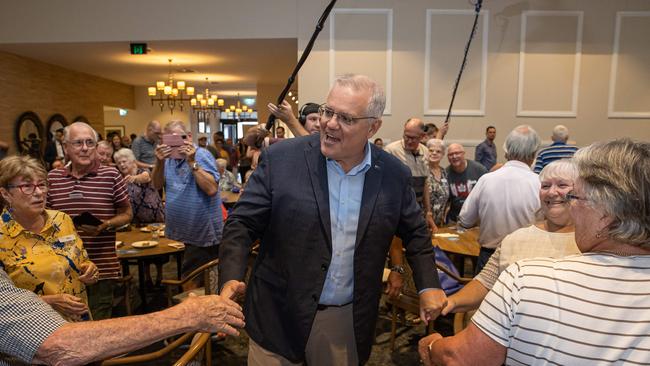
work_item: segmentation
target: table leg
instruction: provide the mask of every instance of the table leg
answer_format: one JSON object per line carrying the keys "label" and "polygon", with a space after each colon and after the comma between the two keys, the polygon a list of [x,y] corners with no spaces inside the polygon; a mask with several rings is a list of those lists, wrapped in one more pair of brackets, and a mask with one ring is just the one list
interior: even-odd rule
{"label": "table leg", "polygon": [[144,260],[138,260],[138,272],[139,290],[141,298],[142,304],[142,308],[145,313],[148,311],[147,300],[146,300],[145,277],[145,267]]}

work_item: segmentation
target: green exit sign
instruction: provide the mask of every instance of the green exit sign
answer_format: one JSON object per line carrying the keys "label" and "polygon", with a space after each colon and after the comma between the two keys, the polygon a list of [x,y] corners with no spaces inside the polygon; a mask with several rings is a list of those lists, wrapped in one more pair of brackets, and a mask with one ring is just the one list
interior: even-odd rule
{"label": "green exit sign", "polygon": [[136,55],[142,55],[147,54],[147,44],[145,43],[132,43],[131,42],[130,47],[131,54]]}

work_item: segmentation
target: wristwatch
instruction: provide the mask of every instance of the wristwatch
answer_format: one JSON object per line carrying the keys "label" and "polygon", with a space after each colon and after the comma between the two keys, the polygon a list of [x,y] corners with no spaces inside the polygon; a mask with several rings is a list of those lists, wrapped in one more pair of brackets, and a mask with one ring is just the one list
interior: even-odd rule
{"label": "wristwatch", "polygon": [[397,265],[395,265],[390,268],[390,269],[392,272],[396,272],[402,275],[405,273],[405,270],[403,266]]}
{"label": "wristwatch", "polygon": [[199,168],[199,166],[197,162],[194,162],[191,166],[191,167],[193,171],[197,171]]}

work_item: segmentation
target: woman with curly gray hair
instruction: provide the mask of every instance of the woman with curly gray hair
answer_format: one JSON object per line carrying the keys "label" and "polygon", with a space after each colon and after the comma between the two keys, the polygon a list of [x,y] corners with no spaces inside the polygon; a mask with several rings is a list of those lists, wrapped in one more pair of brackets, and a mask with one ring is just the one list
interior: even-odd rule
{"label": "woman with curly gray hair", "polygon": [[559,259],[541,258],[521,260],[511,265],[503,272],[466,329],[454,337],[442,339],[438,334],[420,340],[419,351],[425,365],[454,363],[456,356],[470,364],[496,365],[507,364],[544,364],[575,365],[606,364],[647,364],[650,356],[650,298],[648,291],[650,284],[650,143],[620,139],[614,141],[595,143],[577,152],[573,160],[579,174],[572,192],[566,194],[574,223],[576,243],[582,254]]}

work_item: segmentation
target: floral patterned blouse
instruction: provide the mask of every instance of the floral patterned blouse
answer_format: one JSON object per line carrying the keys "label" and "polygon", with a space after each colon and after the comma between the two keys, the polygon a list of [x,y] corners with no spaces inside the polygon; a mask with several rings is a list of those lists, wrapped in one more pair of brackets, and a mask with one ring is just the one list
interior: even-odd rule
{"label": "floral patterned blouse", "polygon": [[45,295],[68,294],[81,298],[84,303],[88,303],[85,285],[79,280],[81,265],[89,260],[80,238],[75,230],[71,217],[62,212],[53,210],[44,210],[47,217],[44,226],[38,234],[27,230],[14,220],[9,210],[4,210],[1,215],[0,226],[0,263],[16,286],[32,291],[39,295]]}
{"label": "floral patterned blouse", "polygon": [[[152,181],[144,184],[136,183],[128,183],[127,188],[133,212],[133,223],[138,224],[158,223],[165,222],[165,217],[163,204],[160,196],[158,192],[153,186]],[[141,174],[145,170],[140,168],[139,167],[136,174]]]}
{"label": "floral patterned blouse", "polygon": [[445,225],[445,216],[449,202],[449,184],[447,178],[446,170],[441,167],[441,175],[440,180],[436,179],[430,171],[427,182],[430,195],[430,202],[434,221],[437,226]]}

